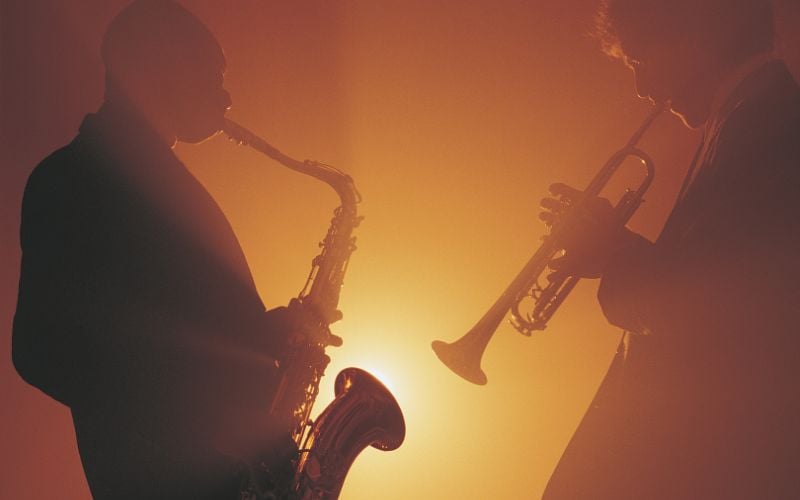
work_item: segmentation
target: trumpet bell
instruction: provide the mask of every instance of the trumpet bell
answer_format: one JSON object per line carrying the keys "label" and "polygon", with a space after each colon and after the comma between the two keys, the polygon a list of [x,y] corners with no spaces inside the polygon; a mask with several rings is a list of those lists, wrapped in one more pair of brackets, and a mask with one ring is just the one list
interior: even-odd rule
{"label": "trumpet bell", "polygon": [[455,373],[468,381],[477,385],[486,385],[487,381],[487,377],[480,366],[481,357],[482,351],[476,355],[474,349],[469,349],[470,346],[465,346],[463,343],[467,336],[457,341],[450,344],[442,341],[433,341],[431,347],[439,359],[449,368]]}
{"label": "trumpet bell", "polygon": [[[535,331],[544,329],[547,323],[580,279],[572,276],[557,280],[549,279],[545,287],[540,286],[540,277],[547,271],[554,256],[562,249],[560,238],[565,230],[561,222],[553,227],[540,246],[507,288],[473,328],[458,340],[450,344],[440,341],[432,341],[432,348],[440,360],[455,373],[468,381],[478,385],[485,385],[488,379],[480,366],[484,351],[504,317],[510,312],[512,326],[524,335],[529,336]],[[613,154],[591,181],[576,204],[580,206],[599,194],[624,161],[629,157],[639,158],[645,169],[645,176],[637,190],[627,190],[614,209],[615,215],[621,227],[625,225],[640,205],[654,175],[653,159],[635,146],[656,118],[669,106],[669,102],[663,102],[647,117],[623,148]],[[520,301],[530,298],[536,303],[530,314],[521,312]]]}

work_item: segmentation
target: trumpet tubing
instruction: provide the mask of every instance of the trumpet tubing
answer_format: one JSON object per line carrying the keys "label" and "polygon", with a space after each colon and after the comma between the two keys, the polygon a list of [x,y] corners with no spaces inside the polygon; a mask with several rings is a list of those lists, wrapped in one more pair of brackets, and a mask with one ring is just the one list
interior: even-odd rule
{"label": "trumpet tubing", "polygon": [[[557,223],[551,228],[551,232],[543,238],[543,242],[519,273],[490,308],[469,331],[456,341],[449,343],[438,340],[432,342],[431,347],[439,359],[454,372],[466,380],[478,385],[486,385],[487,378],[481,367],[481,360],[490,341],[503,319],[510,313],[510,324],[523,335],[529,336],[535,331],[545,329],[549,321],[581,278],[573,276],[545,277],[546,285],[542,285],[542,277],[556,254],[562,250],[561,235],[571,229],[563,223]],[[654,165],[652,159],[644,152],[635,146],[657,117],[667,108],[668,103],[663,103],[648,115],[623,148],[614,153],[601,168],[575,203],[574,209],[580,210],[590,199],[597,197],[624,162],[631,157],[638,159],[647,171],[637,190],[626,190],[614,209],[615,219],[621,225],[625,225],[641,204],[654,176]],[[528,298],[534,303],[530,312],[522,312],[522,303]]]}

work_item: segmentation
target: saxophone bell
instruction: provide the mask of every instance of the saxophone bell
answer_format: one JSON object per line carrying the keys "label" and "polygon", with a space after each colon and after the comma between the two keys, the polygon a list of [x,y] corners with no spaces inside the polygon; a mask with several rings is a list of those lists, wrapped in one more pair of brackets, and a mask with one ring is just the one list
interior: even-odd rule
{"label": "saxophone bell", "polygon": [[[301,454],[295,478],[298,490],[310,493],[309,499],[326,499],[337,498],[343,485],[343,477],[362,450],[369,446],[384,451],[396,450],[403,442],[405,437],[405,422],[399,405],[389,390],[371,374],[358,368],[347,368],[339,373],[335,382],[335,398],[316,419]],[[336,470],[337,474],[331,474],[330,470]]]}

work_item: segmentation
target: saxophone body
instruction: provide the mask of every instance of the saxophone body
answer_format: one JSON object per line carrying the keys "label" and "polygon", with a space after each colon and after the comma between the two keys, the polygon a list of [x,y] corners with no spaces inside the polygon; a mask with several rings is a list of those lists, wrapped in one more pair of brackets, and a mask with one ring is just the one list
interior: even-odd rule
{"label": "saxophone body", "polygon": [[337,305],[351,254],[356,248],[353,232],[362,219],[357,212],[360,196],[351,177],[331,166],[308,160],[301,162],[288,157],[250,131],[230,120],[226,120],[224,131],[235,142],[248,145],[291,169],[325,182],[338,193],[341,205],[336,208],[326,236],[320,244],[321,252],[313,259],[311,270],[302,291],[289,307],[303,307],[313,312],[312,324],[304,324],[303,329],[315,332],[289,349],[289,353],[281,362],[279,383],[270,407],[270,416],[291,438],[298,450],[288,464],[251,464],[241,495],[242,500],[285,499],[337,499],[350,466],[363,449],[370,446],[386,451],[398,448],[405,438],[405,423],[401,409],[390,391],[367,371],[349,367],[338,374],[335,384],[335,398],[313,422],[310,417],[321,379],[330,360],[324,349],[329,345],[338,345],[338,337],[331,334],[329,325],[342,317]]}

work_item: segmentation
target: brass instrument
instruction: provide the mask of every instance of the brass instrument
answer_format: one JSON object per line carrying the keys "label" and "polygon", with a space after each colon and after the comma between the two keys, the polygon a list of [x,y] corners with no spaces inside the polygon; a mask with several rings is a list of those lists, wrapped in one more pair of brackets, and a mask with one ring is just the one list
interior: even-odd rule
{"label": "brass instrument", "polygon": [[[545,276],[546,286],[539,282],[553,260],[563,249],[560,236],[569,229],[563,223],[556,223],[532,257],[483,317],[461,338],[451,343],[432,341],[432,348],[441,361],[459,376],[477,385],[486,385],[487,378],[480,365],[484,351],[503,318],[510,311],[510,322],[515,329],[528,337],[535,331],[544,329],[550,319],[581,278],[574,276]],[[614,207],[615,217],[620,225],[625,225],[641,204],[654,176],[654,165],[650,157],[636,146],[645,132],[666,107],[666,103],[657,107],[644,121],[623,148],[614,153],[602,167],[573,206],[576,210],[600,193],[622,164],[630,157],[640,160],[646,170],[644,178],[636,190],[627,189]],[[522,313],[521,308],[524,301],[534,303],[529,312]]]}
{"label": "brass instrument", "polygon": [[325,238],[320,244],[321,253],[312,260],[312,268],[303,289],[289,307],[308,307],[318,318],[314,325],[305,325],[319,333],[308,337],[313,339],[292,347],[280,367],[281,379],[270,409],[270,417],[285,426],[300,453],[293,460],[290,474],[284,474],[285,464],[272,469],[258,471],[262,478],[250,480],[242,492],[242,499],[337,499],[351,463],[365,447],[370,446],[386,451],[398,448],[405,438],[405,425],[402,412],[391,392],[370,374],[357,368],[348,368],[339,373],[335,383],[336,397],[313,423],[309,417],[318,392],[319,384],[329,360],[324,351],[327,345],[337,345],[337,337],[331,334],[329,325],[342,316],[337,308],[341,289],[351,254],[356,248],[352,233],[362,220],[355,209],[360,197],[351,177],[331,166],[307,160],[302,162],[290,158],[245,128],[228,119],[223,130],[235,142],[250,146],[287,167],[325,182],[335,190],[342,203],[336,210]]}

